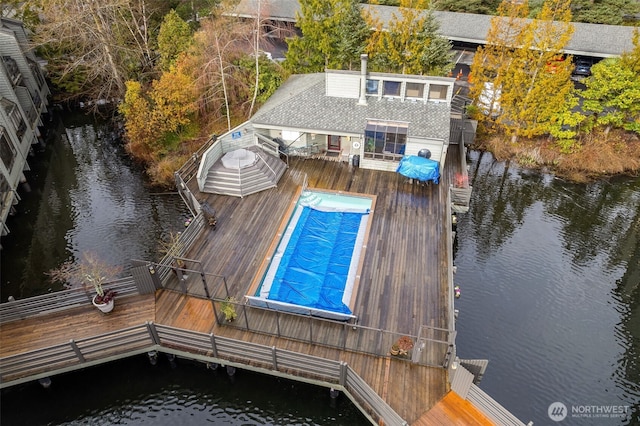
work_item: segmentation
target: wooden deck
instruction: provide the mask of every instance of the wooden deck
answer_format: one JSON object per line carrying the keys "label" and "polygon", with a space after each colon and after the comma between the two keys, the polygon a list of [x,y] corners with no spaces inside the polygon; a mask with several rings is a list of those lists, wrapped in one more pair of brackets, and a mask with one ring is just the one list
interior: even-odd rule
{"label": "wooden deck", "polygon": [[454,392],[449,392],[439,403],[412,425],[417,426],[444,425],[455,426],[490,426],[495,424],[469,402],[464,399]]}
{"label": "wooden deck", "polygon": [[[399,174],[354,168],[345,163],[310,159],[293,159],[278,187],[242,198],[197,193],[194,180],[188,184],[199,200],[203,198],[217,211],[218,228],[205,228],[185,257],[201,261],[205,273],[225,276],[230,292],[239,299],[246,294],[261,264],[294,194],[306,178],[309,187],[376,195],[377,199],[354,311],[359,325],[417,336],[421,326],[449,328],[450,309],[447,285],[449,246],[446,240],[446,191],[455,171],[446,166],[439,185],[410,183]],[[448,393],[446,372],[444,368],[422,366],[389,357],[378,357],[239,329],[216,325],[212,302],[161,289],[155,296],[135,296],[118,299],[116,310],[108,316],[95,311],[94,307],[79,308],[61,313],[0,325],[0,357],[61,343],[151,321],[160,324],[252,342],[348,363],[399,415],[411,424],[423,424],[424,415]],[[461,424],[488,424],[465,422],[468,410],[460,413]],[[306,327],[302,320],[290,327]]]}
{"label": "wooden deck", "polygon": [[410,183],[400,174],[354,168],[343,162],[334,162],[293,157],[288,170],[275,188],[243,198],[230,197],[198,193],[194,180],[189,186],[199,199],[204,198],[217,212],[218,223],[216,230],[207,230],[198,238],[186,257],[201,260],[206,272],[226,277],[231,293],[240,299],[247,293],[296,191],[307,176],[309,188],[316,188],[376,195],[376,209],[374,213],[354,312],[360,325],[417,335],[421,325],[447,329],[450,310],[447,284],[448,254],[445,236],[445,202],[450,174],[446,170],[439,185]]}

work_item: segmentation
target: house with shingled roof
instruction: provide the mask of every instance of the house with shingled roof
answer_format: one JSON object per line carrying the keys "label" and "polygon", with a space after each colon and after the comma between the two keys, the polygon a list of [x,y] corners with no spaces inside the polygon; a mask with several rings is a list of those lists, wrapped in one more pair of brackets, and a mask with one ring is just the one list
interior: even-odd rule
{"label": "house with shingled roof", "polygon": [[[307,156],[347,162],[357,167],[395,172],[401,159],[406,155],[423,156],[444,165],[450,141],[455,78],[385,73],[371,73],[367,71],[367,55],[361,55],[361,71],[330,70],[320,73],[293,75],[279,88],[251,119],[220,137],[222,149],[218,148],[219,155],[238,149],[260,147],[259,154],[269,153],[279,157]],[[215,161],[203,158],[199,173],[200,190],[204,192],[229,193],[216,188],[215,180],[209,171]],[[263,186],[260,190],[275,186],[277,180]],[[255,190],[243,190],[241,196]],[[277,173],[266,172],[279,179]],[[265,170],[274,169],[274,165],[269,165]]]}

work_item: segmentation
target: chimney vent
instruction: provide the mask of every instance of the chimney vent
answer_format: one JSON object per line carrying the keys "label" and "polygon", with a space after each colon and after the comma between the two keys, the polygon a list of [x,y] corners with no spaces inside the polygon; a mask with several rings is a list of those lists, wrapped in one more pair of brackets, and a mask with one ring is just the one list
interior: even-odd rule
{"label": "chimney vent", "polygon": [[358,103],[360,105],[367,105],[366,92],[367,70],[367,66],[368,54],[361,54],[360,59],[361,57],[361,66],[360,89],[360,95]]}

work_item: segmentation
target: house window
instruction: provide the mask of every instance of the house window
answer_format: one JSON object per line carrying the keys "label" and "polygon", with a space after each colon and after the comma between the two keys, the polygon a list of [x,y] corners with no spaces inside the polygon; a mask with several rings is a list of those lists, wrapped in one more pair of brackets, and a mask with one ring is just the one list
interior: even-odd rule
{"label": "house window", "polygon": [[3,129],[0,126],[0,157],[5,166],[7,170],[11,171],[13,166],[16,155],[16,151]]}
{"label": "house window", "polygon": [[405,93],[407,98],[417,98],[422,99],[424,96],[424,89],[425,85],[422,83],[407,83]]}
{"label": "house window", "polygon": [[365,141],[364,154],[365,158],[377,159],[391,161],[399,161],[403,156],[405,152],[407,137],[408,123],[403,122],[369,120],[365,130]]}
{"label": "house window", "polygon": [[378,94],[379,84],[379,80],[375,80],[367,79],[366,84],[366,94],[369,95],[376,95]]}
{"label": "house window", "polygon": [[383,84],[383,95],[386,96],[397,96],[399,97],[401,93],[401,82],[397,81],[384,81]]}
{"label": "house window", "polygon": [[294,131],[283,130],[282,133],[282,138],[287,141],[293,141],[297,140],[300,136],[300,132]]}
{"label": "house window", "polygon": [[444,85],[439,85],[433,84],[429,86],[429,100],[446,100],[447,98],[448,86]]}
{"label": "house window", "polygon": [[5,98],[0,99],[0,104],[3,106],[6,113],[12,123],[13,123],[17,136],[21,139],[24,134],[26,130],[26,125],[18,108],[16,104],[12,102]]}

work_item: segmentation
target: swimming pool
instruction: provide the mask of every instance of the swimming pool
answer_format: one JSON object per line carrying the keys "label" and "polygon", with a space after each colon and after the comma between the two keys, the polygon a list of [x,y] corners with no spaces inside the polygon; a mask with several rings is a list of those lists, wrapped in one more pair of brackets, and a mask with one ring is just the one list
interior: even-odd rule
{"label": "swimming pool", "polygon": [[301,193],[284,228],[278,235],[277,245],[258,284],[247,298],[250,305],[342,320],[355,318],[352,309],[361,270],[364,249],[375,197],[313,190]]}

